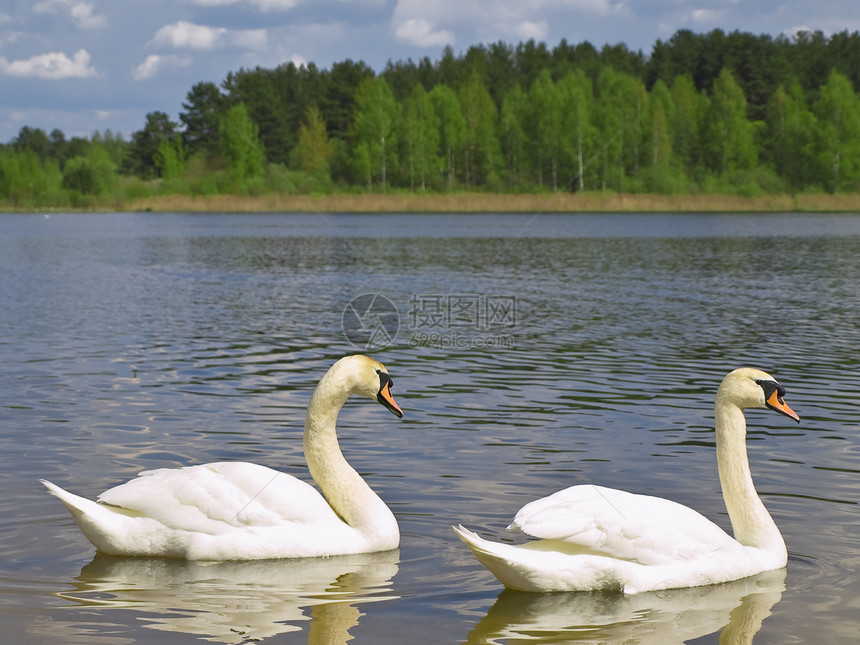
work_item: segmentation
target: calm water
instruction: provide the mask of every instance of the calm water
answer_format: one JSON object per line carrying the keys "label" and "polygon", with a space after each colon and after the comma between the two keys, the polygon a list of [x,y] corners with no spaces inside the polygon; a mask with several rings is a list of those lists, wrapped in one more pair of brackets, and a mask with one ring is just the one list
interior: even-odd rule
{"label": "calm water", "polygon": [[[519,642],[682,643],[856,643],[860,629],[860,445],[857,398],[860,387],[860,217],[835,215],[550,215],[422,216],[113,214],[109,215],[0,215],[0,633],[18,643],[306,643],[509,643]],[[387,306],[370,349],[391,371],[404,420],[367,401],[351,401],[340,417],[343,452],[395,511],[402,529],[402,547],[394,553],[304,561],[214,564],[97,557],[62,506],[36,482],[41,476],[89,497],[146,469],[228,460],[255,461],[306,478],[300,438],[304,409],[316,381],[337,357],[357,351],[344,332],[344,313]],[[802,424],[765,411],[748,412],[750,454],[757,487],[786,539],[791,557],[787,569],[722,586],[625,597],[609,594],[529,594],[505,592],[456,539],[449,525],[460,522],[497,539],[521,504],[573,484],[590,482],[664,496],[693,506],[728,529],[716,474],[711,412],[715,387],[728,370],[747,364],[765,368],[782,382]]]}

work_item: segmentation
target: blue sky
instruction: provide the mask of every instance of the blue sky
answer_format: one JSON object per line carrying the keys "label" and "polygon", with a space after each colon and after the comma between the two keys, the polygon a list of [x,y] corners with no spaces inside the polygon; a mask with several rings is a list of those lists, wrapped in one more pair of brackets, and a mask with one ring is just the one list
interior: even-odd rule
{"label": "blue sky", "polygon": [[362,60],[380,72],[388,60],[438,58],[447,44],[459,54],[474,44],[504,41],[513,44],[533,38],[553,46],[565,37],[572,44],[587,40],[597,47],[622,42],[647,54],[657,39],[667,39],[681,27],[702,33],[717,28],[775,35],[816,28],[828,33],[860,30],[860,4],[856,0],[786,1],[762,0],[511,0],[171,0],[0,0],[0,142],[9,142],[25,124],[50,131],[58,127],[69,137],[109,129],[126,137],[143,126],[146,113],[159,109],[177,120],[186,93],[198,81],[221,82],[229,72],[244,67],[273,67],[285,61],[313,62],[323,69],[345,59]]}

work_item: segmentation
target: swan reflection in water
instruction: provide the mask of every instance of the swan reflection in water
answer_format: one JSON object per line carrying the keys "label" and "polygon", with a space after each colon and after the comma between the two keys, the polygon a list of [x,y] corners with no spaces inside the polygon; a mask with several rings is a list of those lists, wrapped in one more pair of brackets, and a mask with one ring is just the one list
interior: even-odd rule
{"label": "swan reflection in water", "polygon": [[73,607],[99,607],[134,610],[146,613],[142,624],[152,629],[198,635],[215,642],[228,643],[254,642],[285,633],[307,630],[308,643],[341,644],[353,639],[348,630],[356,626],[362,613],[358,606],[367,603],[395,599],[391,592],[391,580],[398,571],[399,549],[385,552],[308,559],[266,560],[246,562],[206,562],[151,558],[128,558],[98,554],[92,562],[83,567],[71,590],[56,595],[74,602]]}
{"label": "swan reflection in water", "polygon": [[594,642],[605,644],[676,645],[722,630],[719,639],[720,645],[749,645],[785,589],[786,569],[779,569],[736,581],[717,585],[650,592],[632,595],[609,592],[532,593],[507,590],[502,591],[494,604],[468,635],[465,644]]}

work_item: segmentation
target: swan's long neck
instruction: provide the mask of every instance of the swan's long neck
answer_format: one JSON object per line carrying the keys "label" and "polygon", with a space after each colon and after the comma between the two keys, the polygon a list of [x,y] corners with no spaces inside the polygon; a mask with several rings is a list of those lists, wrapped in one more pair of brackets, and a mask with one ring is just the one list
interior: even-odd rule
{"label": "swan's long neck", "polygon": [[762,548],[775,554],[785,554],[785,543],[775,523],[756,492],[750,471],[746,446],[746,424],[743,410],[718,392],[715,413],[716,441],[718,468],[723,495],[736,540],[746,546]]}
{"label": "swan's long neck", "polygon": [[330,372],[320,382],[311,399],[306,418],[303,445],[309,471],[333,510],[349,525],[365,534],[371,539],[381,539],[387,536],[399,534],[395,518],[385,504],[348,463],[340,450],[336,434],[337,415],[351,394],[347,381],[340,375]]}

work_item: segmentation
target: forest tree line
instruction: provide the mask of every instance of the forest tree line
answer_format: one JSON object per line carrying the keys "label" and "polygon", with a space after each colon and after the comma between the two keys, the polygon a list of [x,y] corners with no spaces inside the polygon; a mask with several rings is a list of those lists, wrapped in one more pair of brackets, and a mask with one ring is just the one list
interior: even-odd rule
{"label": "forest tree line", "polygon": [[860,33],[825,34],[803,31],[790,38],[716,30],[702,35],[683,30],[655,44],[649,57],[620,44],[596,49],[586,41],[575,46],[563,41],[553,48],[534,42],[474,46],[458,56],[448,47],[437,60],[391,62],[378,74],[362,62],[342,61],[327,69],[286,63],[273,69],[257,68],[230,72],[220,85],[201,81],[188,90],[176,123],[162,110],[149,113],[142,128],[126,139],[109,131],[67,139],[62,131],[25,126],[13,140],[0,147],[0,202],[21,207],[84,206],[154,194],[231,194],[422,191],[536,192],[541,190],[742,194],[859,191],[860,187]]}

